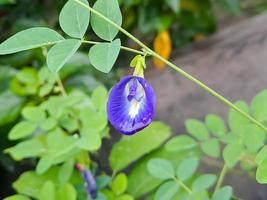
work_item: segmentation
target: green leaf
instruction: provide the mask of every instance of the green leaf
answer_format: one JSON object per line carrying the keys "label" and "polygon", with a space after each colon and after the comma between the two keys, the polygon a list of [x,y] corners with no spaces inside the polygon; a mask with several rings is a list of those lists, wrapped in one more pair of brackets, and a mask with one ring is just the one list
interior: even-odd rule
{"label": "green leaf", "polygon": [[[244,127],[251,123],[250,122],[246,117],[245,117],[236,111],[232,109],[231,109],[229,113],[228,120],[229,125],[231,129],[235,134],[239,135],[243,134]],[[249,109],[248,105],[245,102],[241,101],[237,101],[239,102],[235,103],[236,106],[245,112],[249,114]]]}
{"label": "green leaf", "polygon": [[79,139],[78,144],[79,148],[84,149],[90,151],[94,151],[98,150],[101,146],[101,138],[99,134],[97,132],[88,130],[83,130],[81,134],[81,138]]}
{"label": "green leaf", "polygon": [[[64,6],[60,13],[59,18],[59,23],[64,32],[70,36],[76,38],[81,38],[84,36],[89,24],[89,20],[90,14],[89,10],[86,9],[73,0],[69,0]],[[79,0],[84,4],[89,5],[87,0]]]}
{"label": "green leaf", "polygon": [[50,117],[46,119],[39,125],[41,129],[46,130],[44,131],[49,131],[55,128],[57,124],[57,120],[52,117]]}
{"label": "green leaf", "polygon": [[47,155],[42,156],[40,160],[39,159],[38,163],[36,167],[36,171],[38,174],[42,174],[48,170],[52,165],[53,158],[52,155],[47,154]]}
{"label": "green leaf", "polygon": [[39,93],[38,93],[40,97],[43,97],[47,95],[53,90],[54,86],[51,84],[46,84],[42,86],[41,86],[39,90]]}
{"label": "green leaf", "polygon": [[167,4],[176,14],[179,13],[180,9],[180,0],[165,0],[165,1]]}
{"label": "green leaf", "polygon": [[191,157],[198,154],[197,149],[193,149],[195,150],[190,152],[186,151],[182,153],[178,154],[175,152],[169,152],[162,148],[161,148],[157,150],[152,152],[136,163],[128,176],[128,185],[127,192],[134,196],[137,199],[142,196],[152,191],[158,187],[163,181],[162,179],[158,179],[153,176],[148,172],[147,165],[150,160],[154,158],[163,158],[168,160],[172,163],[175,168],[177,168],[181,162],[183,160],[188,157]]}
{"label": "green leaf", "polygon": [[189,157],[182,161],[180,165],[178,166],[176,174],[179,179],[183,181],[188,179],[192,177],[192,175],[196,172],[199,162],[198,158],[196,157]]}
{"label": "green leaf", "polygon": [[29,200],[31,199],[23,195],[13,195],[8,197],[7,197],[2,200]]}
{"label": "green leaf", "polygon": [[72,115],[71,117],[72,113],[70,112],[66,112],[66,110],[64,114],[59,120],[59,125],[63,128],[67,130],[68,132],[72,132],[71,133],[76,131],[79,127],[79,125],[77,119],[75,119]]}
{"label": "green leaf", "polygon": [[230,143],[232,144],[228,144],[223,151],[223,156],[225,163],[227,166],[227,167],[231,168],[235,166],[236,164],[240,159],[242,155],[243,149],[242,145],[235,143]]}
{"label": "green leaf", "polygon": [[162,145],[163,142],[170,136],[171,132],[169,127],[164,124],[160,122],[152,122],[150,126],[138,133],[130,137],[125,136],[118,142],[113,146],[109,159],[110,165],[113,170],[120,170],[124,168],[134,161]]}
{"label": "green leaf", "polygon": [[259,166],[265,159],[266,157],[267,159],[267,146],[264,146],[259,152],[256,157],[255,160],[255,161]]}
{"label": "green leaf", "polygon": [[53,200],[57,199],[55,197],[55,184],[51,181],[46,181],[42,187],[40,191],[39,198],[37,199],[42,200]]}
{"label": "green leaf", "polygon": [[[119,5],[117,0],[97,0],[93,7],[93,9],[94,9],[99,12],[110,20],[114,22],[119,26],[121,26],[122,22],[122,17]],[[119,30],[113,26],[109,23],[97,16],[96,14],[92,13],[91,20],[91,24],[93,29],[96,34],[97,35],[102,39],[109,41],[113,40],[117,34]]]}
{"label": "green leaf", "polygon": [[68,160],[74,156],[79,150],[77,147],[77,142],[80,140],[77,138],[72,136],[68,136],[64,135],[60,132],[55,131],[50,133],[49,134],[47,138],[47,147],[48,151],[47,152],[40,160],[37,165],[36,172],[39,174],[41,174],[48,170],[53,164],[57,164],[65,161]]}
{"label": "green leaf", "polygon": [[122,195],[118,197],[116,197],[116,200],[134,200],[134,199],[131,195],[125,194]]}
{"label": "green leaf", "polygon": [[47,180],[52,180],[50,181],[56,182],[58,170],[55,168],[41,175],[36,174],[34,171],[29,171],[22,173],[18,179],[12,184],[13,188],[17,191],[17,193],[23,194],[29,196],[29,197],[38,198],[40,191],[43,185]]}
{"label": "green leaf", "polygon": [[46,150],[42,143],[39,140],[35,139],[30,139],[32,140],[27,140],[19,143],[13,147],[7,149],[4,151],[8,153],[16,160],[21,160],[25,158],[33,157],[39,155],[44,152]]}
{"label": "green leaf", "polygon": [[225,135],[226,131],[226,129],[225,124],[223,119],[216,115],[210,114],[208,115],[207,115],[205,119],[205,123],[207,127],[211,132],[213,134],[218,137],[220,137],[224,135]]}
{"label": "green leaf", "polygon": [[105,73],[109,73],[115,63],[120,51],[121,44],[120,39],[117,39],[109,43],[101,43],[97,44],[90,48],[89,54],[89,58],[92,65],[98,70]]}
{"label": "green leaf", "polygon": [[205,154],[211,157],[218,158],[220,155],[220,144],[218,140],[219,139],[210,139],[208,140],[207,140],[201,143],[201,148]]}
{"label": "green leaf", "polygon": [[187,135],[179,135],[174,137],[165,144],[165,148],[166,150],[171,152],[178,151],[189,150],[197,146],[198,145],[196,141],[191,137]]}
{"label": "green leaf", "polygon": [[29,107],[24,107],[24,109],[22,111],[22,116],[26,119],[30,121],[39,123],[45,120],[46,119],[46,115],[45,111],[38,107],[34,106],[27,106]]}
{"label": "green leaf", "polygon": [[74,160],[72,159],[67,160],[61,167],[60,167],[58,175],[59,183],[62,184],[66,183],[68,181],[72,174],[74,167]]}
{"label": "green leaf", "polygon": [[157,200],[172,200],[175,194],[178,192],[179,188],[178,184],[174,181],[169,181],[167,182],[166,182],[160,186],[156,192],[155,197],[154,199]]}
{"label": "green leaf", "polygon": [[61,200],[76,200],[77,198],[77,193],[73,185],[69,183],[67,183],[62,187],[61,187],[57,193],[58,199]]}
{"label": "green leaf", "polygon": [[120,175],[119,173],[111,183],[111,188],[115,195],[117,196],[122,194],[126,191],[128,183],[127,177],[124,173],[120,173]]}
{"label": "green leaf", "polygon": [[264,159],[257,168],[256,173],[256,179],[258,183],[265,184],[267,183],[267,159]]}
{"label": "green leaf", "polygon": [[96,178],[96,182],[97,188],[98,190],[103,189],[110,183],[111,179],[112,178],[106,175],[101,175]]}
{"label": "green leaf", "polygon": [[260,122],[267,121],[267,90],[263,90],[263,91],[256,95],[253,99],[251,104],[251,108],[252,112],[256,119],[260,121]]}
{"label": "green leaf", "polygon": [[246,126],[245,130],[244,128],[244,133],[243,142],[247,149],[249,153],[257,153],[258,150],[264,145],[265,137],[265,132],[261,129],[255,125],[253,124]]}
{"label": "green leaf", "polygon": [[232,196],[233,191],[232,187],[228,186],[225,186],[216,191],[215,192],[213,195],[211,200],[230,200]]}
{"label": "green leaf", "polygon": [[190,119],[186,120],[186,130],[192,135],[196,138],[201,141],[208,139],[209,135],[208,131],[204,124],[201,121],[193,119]]}
{"label": "green leaf", "polygon": [[89,108],[88,106],[80,111],[80,115],[79,117],[82,123],[84,129],[82,131],[86,132],[91,131],[93,131],[97,133],[103,130],[107,125],[107,118],[106,113],[102,112],[98,112],[94,110]]}
{"label": "green leaf", "polygon": [[47,64],[49,69],[53,72],[58,72],[64,65],[74,54],[77,51],[81,44],[81,42],[80,40],[72,39],[69,39],[62,41],[53,46],[49,51],[47,55]]}
{"label": "green leaf", "polygon": [[91,98],[94,104],[99,111],[106,111],[106,106],[108,97],[108,93],[105,87],[101,86],[100,86],[94,90],[92,94]]}
{"label": "green leaf", "polygon": [[200,191],[205,190],[209,188],[215,183],[217,178],[216,175],[210,174],[204,174],[206,175],[202,175],[197,178],[193,183],[192,187],[193,191]]}
{"label": "green leaf", "polygon": [[23,99],[21,97],[17,96],[11,92],[9,91],[7,91],[0,94],[0,105],[6,105],[4,106],[0,106],[0,126],[11,122],[17,118],[19,116],[21,108],[23,103]]}
{"label": "green leaf", "polygon": [[35,28],[31,28],[20,32],[14,35],[6,40],[2,43],[0,45],[0,55],[10,54],[13,53],[30,49],[38,48],[39,47],[53,44],[63,40],[65,39],[55,31],[48,28],[42,27],[37,27]]}
{"label": "green leaf", "polygon": [[150,174],[157,178],[162,179],[164,180],[173,178],[175,175],[175,173],[171,162],[165,159],[157,158],[153,159],[152,159],[148,162],[147,167]]}
{"label": "green leaf", "polygon": [[8,138],[11,140],[15,140],[23,138],[28,136],[34,132],[36,130],[37,126],[36,124],[30,121],[23,121],[19,123],[18,123],[13,127],[9,133]]}

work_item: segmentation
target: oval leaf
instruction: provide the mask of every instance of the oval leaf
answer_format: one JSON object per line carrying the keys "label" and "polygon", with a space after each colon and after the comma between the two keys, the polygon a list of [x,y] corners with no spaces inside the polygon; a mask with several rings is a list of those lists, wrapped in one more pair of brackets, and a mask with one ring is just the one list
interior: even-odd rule
{"label": "oval leaf", "polygon": [[181,135],[173,138],[166,143],[165,148],[166,150],[171,152],[178,151],[188,150],[193,148],[197,146],[198,145],[196,141],[191,137],[186,135]]}
{"label": "oval leaf", "polygon": [[47,55],[47,64],[49,69],[53,72],[58,72],[63,66],[73,55],[76,52],[80,46],[81,45],[81,41],[73,39],[70,39],[63,41],[53,46],[49,51]]}
{"label": "oval leaf", "polygon": [[42,200],[54,200],[55,198],[55,184],[51,181],[46,181],[42,187],[40,191],[39,198],[37,199]]}
{"label": "oval leaf", "polygon": [[127,188],[128,183],[127,176],[123,173],[121,173],[117,175],[115,179],[111,182],[111,187],[112,191],[117,195],[115,196],[118,196],[124,193]]}
{"label": "oval leaf", "polygon": [[262,121],[266,121],[267,119],[267,90],[263,90],[263,91],[257,94],[253,99],[251,105],[251,109],[253,114],[257,120]]}
{"label": "oval leaf", "polygon": [[[87,10],[80,5],[75,2],[70,0],[64,6],[60,13],[59,20],[59,22],[60,26],[65,33],[72,37],[78,38],[82,38],[84,36],[89,24],[89,20],[90,14],[89,10]],[[80,0],[83,4],[89,5],[87,0]]]}
{"label": "oval leaf", "polygon": [[[97,0],[93,7],[94,9],[102,14],[109,19],[114,22],[118,25],[121,26],[122,22],[122,16],[119,5],[117,0]],[[91,22],[92,27],[95,33],[101,38],[105,40],[110,41],[114,39],[117,34],[119,30],[113,26],[109,23],[99,17],[95,14],[92,13]]]}
{"label": "oval leaf", "polygon": [[194,157],[190,157],[192,158],[188,158],[183,161],[182,162],[179,166],[176,173],[177,177],[183,181],[189,179],[195,172],[198,166],[198,158]]}
{"label": "oval leaf", "polygon": [[167,159],[156,158],[154,159],[152,159],[148,162],[147,167],[150,174],[157,178],[165,180],[166,179],[170,179],[174,177],[175,175],[173,167],[170,161],[166,160]]}
{"label": "oval leaf", "polygon": [[192,135],[196,138],[201,141],[208,139],[209,135],[208,131],[206,127],[201,121],[193,119],[190,119],[186,120],[186,130]]}
{"label": "oval leaf", "polygon": [[265,184],[267,183],[267,159],[266,159],[262,161],[258,167],[256,173],[256,179],[258,183]]}
{"label": "oval leaf", "polygon": [[192,189],[194,190],[192,191],[200,191],[205,190],[211,187],[215,182],[217,178],[216,175],[210,174],[204,174],[206,175],[202,175],[196,179],[193,183]]}
{"label": "oval leaf", "polygon": [[179,188],[178,184],[176,182],[172,181],[169,181],[161,185],[157,191],[156,192],[155,196],[155,200],[169,200],[173,199],[173,196],[178,192]]}
{"label": "oval leaf", "polygon": [[209,139],[207,140],[202,143],[201,144],[201,148],[203,152],[207,155],[211,157],[218,158],[220,155],[220,144],[218,140],[216,139]]}
{"label": "oval leaf", "polygon": [[226,165],[230,168],[234,167],[239,160],[241,158],[243,149],[242,145],[234,143],[232,144],[227,145],[223,151],[223,157]]}
{"label": "oval leaf", "polygon": [[9,133],[8,138],[11,140],[15,140],[23,138],[27,136],[28,136],[34,132],[37,127],[38,126],[34,123],[29,121],[23,121],[19,123],[14,126]]}
{"label": "oval leaf", "polygon": [[120,51],[121,44],[120,39],[117,39],[109,43],[101,43],[97,44],[90,48],[89,54],[89,58],[92,65],[98,70],[105,73],[111,72],[110,71],[115,63]]}
{"label": "oval leaf", "polygon": [[65,39],[55,31],[48,28],[42,27],[35,27],[37,28],[32,28],[19,32],[6,40],[2,43],[0,45],[0,55],[10,54],[13,53],[36,48],[43,46],[50,45],[61,41]]}
{"label": "oval leaf", "polygon": [[229,200],[231,199],[233,190],[232,187],[228,186],[224,186],[226,187],[223,187],[218,190],[213,194],[212,199],[213,200]]}
{"label": "oval leaf", "polygon": [[218,116],[213,114],[208,114],[210,115],[207,115],[205,119],[205,123],[208,128],[211,132],[213,134],[218,137],[220,137],[224,135],[225,135],[226,129],[225,124],[223,120],[223,119]]}

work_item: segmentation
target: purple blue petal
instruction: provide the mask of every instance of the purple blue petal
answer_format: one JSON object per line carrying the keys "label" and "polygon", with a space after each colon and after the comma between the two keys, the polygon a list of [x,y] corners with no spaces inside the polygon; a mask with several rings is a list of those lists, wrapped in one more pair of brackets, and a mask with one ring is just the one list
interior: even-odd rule
{"label": "purple blue petal", "polygon": [[143,129],[150,124],[153,119],[154,115],[156,97],[153,89],[151,85],[147,83],[145,79],[137,76],[126,76],[117,84],[113,87],[110,93],[107,105],[108,118],[111,124],[120,132],[124,134],[129,135],[133,134]]}

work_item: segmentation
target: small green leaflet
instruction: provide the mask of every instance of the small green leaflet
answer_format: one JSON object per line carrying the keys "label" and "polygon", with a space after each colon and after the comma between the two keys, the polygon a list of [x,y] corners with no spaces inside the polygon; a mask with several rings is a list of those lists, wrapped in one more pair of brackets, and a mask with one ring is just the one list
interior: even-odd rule
{"label": "small green leaflet", "polygon": [[115,63],[120,51],[121,43],[120,39],[117,39],[109,43],[101,43],[97,44],[90,48],[89,54],[89,58],[92,65],[98,70],[105,73],[109,73]]}
{"label": "small green leaflet", "polygon": [[81,42],[80,40],[72,39],[68,39],[54,45],[49,51],[47,55],[47,64],[49,69],[53,72],[58,72],[64,65],[74,54],[77,51],[81,44]]}
{"label": "small green leaflet", "polygon": [[[60,25],[64,32],[70,36],[76,38],[80,38],[80,39],[84,36],[89,24],[90,12],[86,9],[77,3],[77,2],[69,0],[64,6],[60,13],[59,20]],[[89,5],[87,0],[80,0],[83,4]]]}
{"label": "small green leaflet", "polygon": [[[93,9],[94,9],[118,25],[121,26],[122,22],[122,16],[119,5],[117,0],[97,0],[93,7]],[[109,23],[99,17],[95,14],[92,13],[91,20],[92,29],[93,29],[96,34],[97,35],[102,39],[109,41],[113,40],[117,34],[119,30],[113,26]]]}
{"label": "small green leaflet", "polygon": [[32,28],[21,31],[6,40],[2,43],[0,45],[0,55],[2,55],[14,53],[26,50],[37,48],[43,46],[51,45],[61,41],[65,39],[55,31],[48,28],[42,27],[35,27],[37,28]]}

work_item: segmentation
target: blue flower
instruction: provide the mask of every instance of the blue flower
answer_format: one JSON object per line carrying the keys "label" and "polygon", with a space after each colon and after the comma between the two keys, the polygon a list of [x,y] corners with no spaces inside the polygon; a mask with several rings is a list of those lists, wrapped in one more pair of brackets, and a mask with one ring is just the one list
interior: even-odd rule
{"label": "blue flower", "polygon": [[76,166],[77,170],[81,172],[83,180],[84,181],[87,194],[92,198],[95,199],[97,195],[97,189],[96,182],[93,176],[89,170],[85,169],[85,167],[81,164],[77,163]]}
{"label": "blue flower", "polygon": [[90,195],[91,198],[95,199],[97,195],[97,191],[96,182],[93,176],[89,170],[85,170],[83,171],[82,172],[82,176],[85,183],[87,194]]}
{"label": "blue flower", "polygon": [[155,105],[156,97],[153,89],[151,85],[147,83],[145,79],[138,76],[126,76],[117,84],[113,87],[109,95],[107,106],[108,119],[113,126],[120,132],[127,135],[131,135],[143,129],[150,124],[154,116]]}

